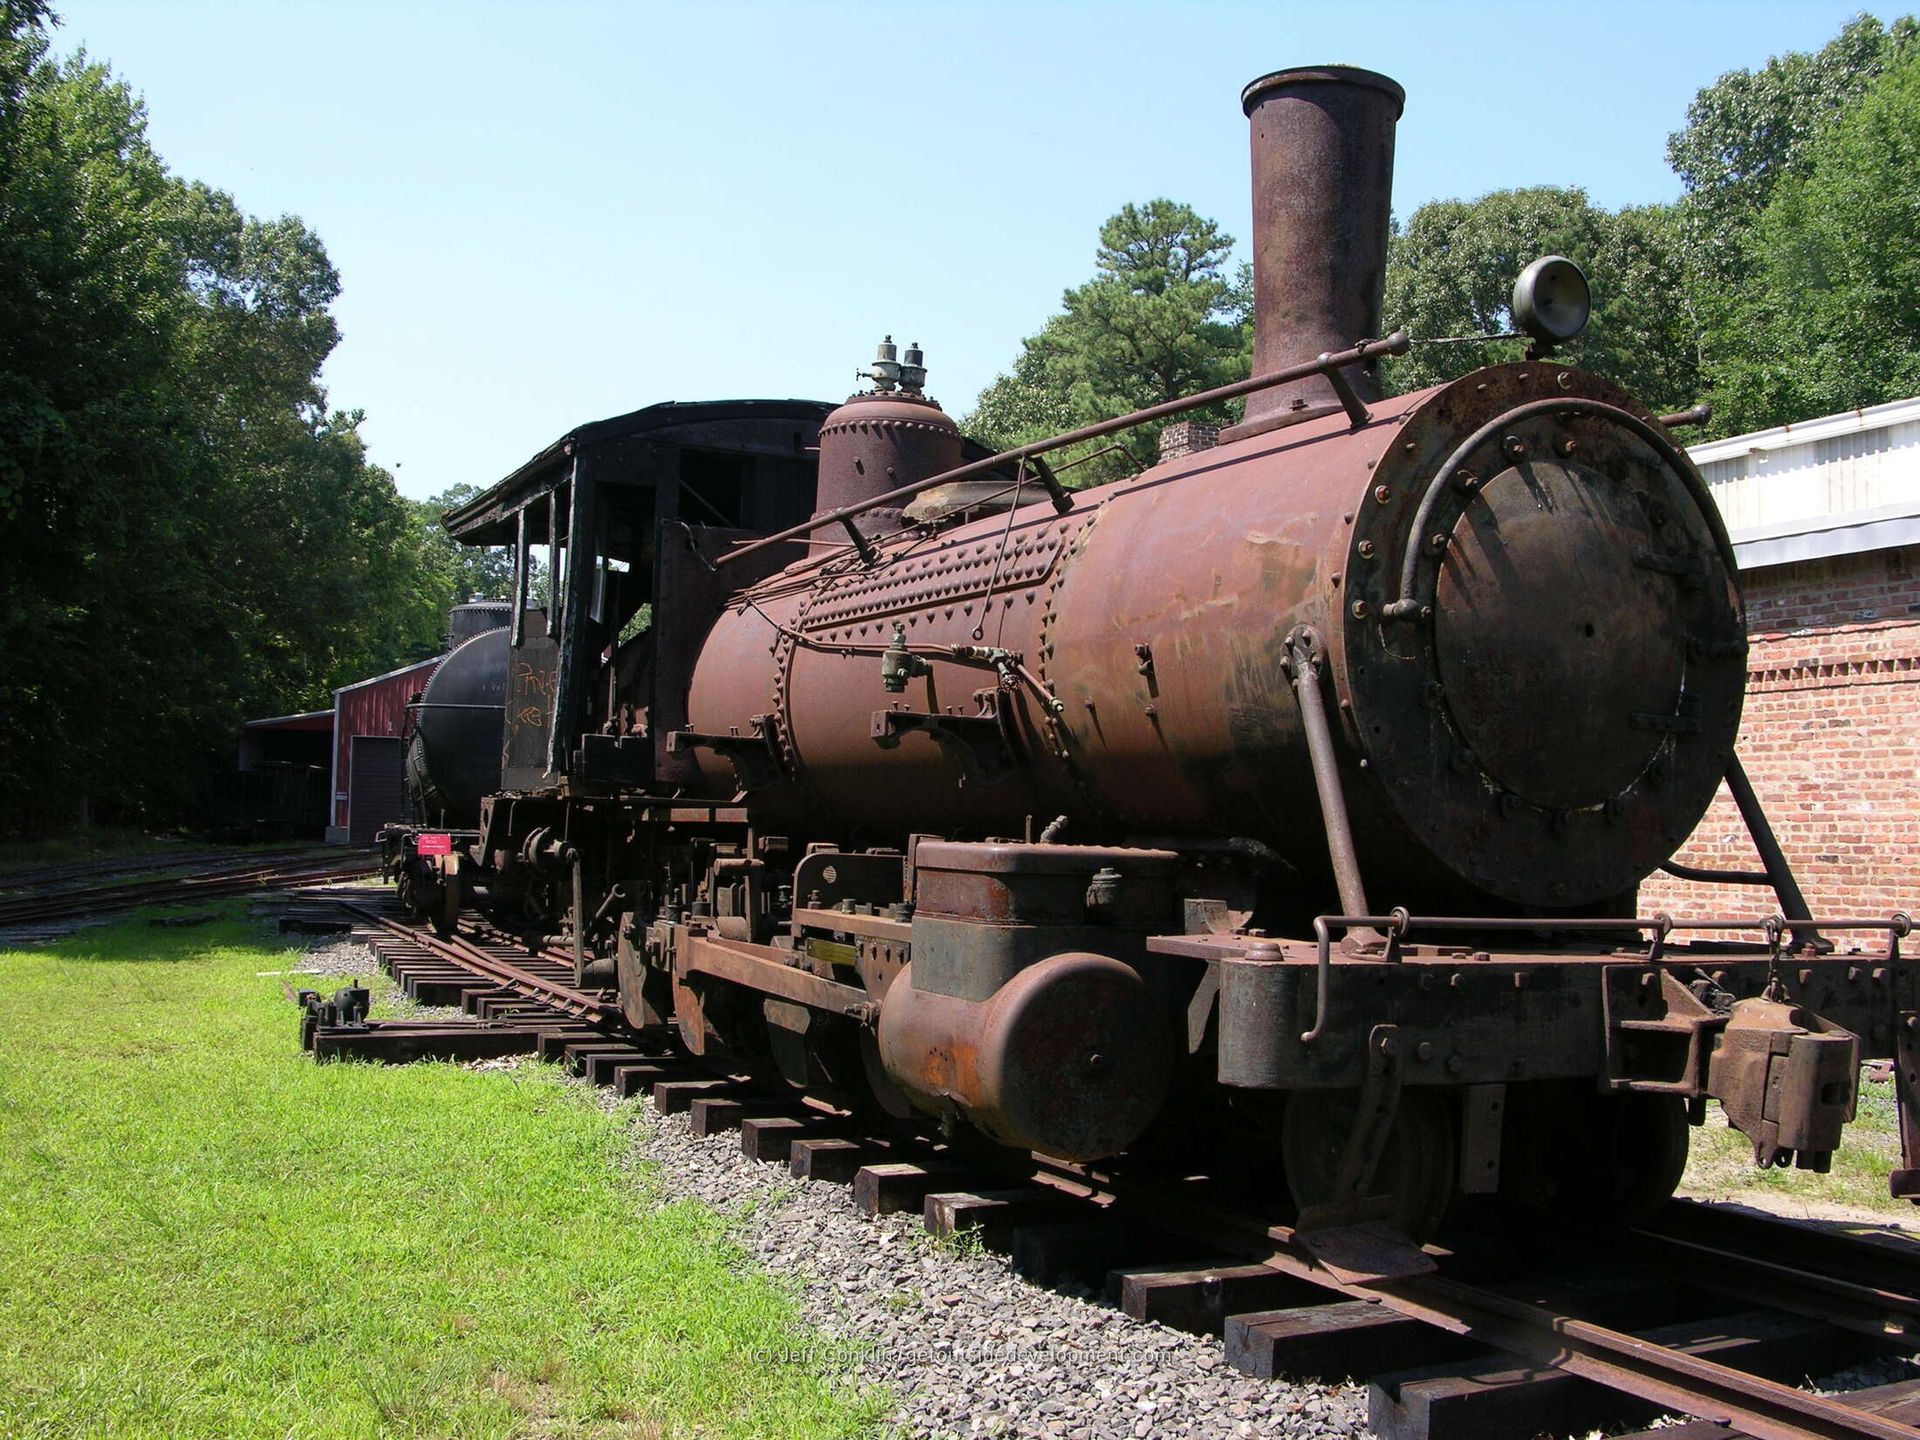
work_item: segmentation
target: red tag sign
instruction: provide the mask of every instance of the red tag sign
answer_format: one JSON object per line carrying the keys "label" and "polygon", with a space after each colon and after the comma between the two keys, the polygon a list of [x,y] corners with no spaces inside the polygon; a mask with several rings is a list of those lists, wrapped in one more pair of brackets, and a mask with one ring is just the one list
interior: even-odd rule
{"label": "red tag sign", "polygon": [[449,855],[453,853],[452,838],[450,834],[440,833],[423,833],[418,836],[416,842],[416,853],[423,856],[438,855]]}

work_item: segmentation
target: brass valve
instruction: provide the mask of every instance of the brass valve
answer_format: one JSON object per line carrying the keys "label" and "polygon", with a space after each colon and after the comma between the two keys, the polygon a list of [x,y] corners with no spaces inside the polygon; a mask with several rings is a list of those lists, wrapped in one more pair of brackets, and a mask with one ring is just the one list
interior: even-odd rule
{"label": "brass valve", "polygon": [[882,654],[881,667],[883,686],[888,693],[897,694],[904,692],[910,679],[930,672],[931,662],[907,649],[904,627],[896,620],[890,642]]}

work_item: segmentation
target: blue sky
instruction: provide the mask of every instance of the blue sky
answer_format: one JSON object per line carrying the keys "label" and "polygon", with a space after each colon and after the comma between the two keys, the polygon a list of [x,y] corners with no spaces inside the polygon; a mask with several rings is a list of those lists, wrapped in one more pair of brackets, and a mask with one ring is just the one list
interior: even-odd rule
{"label": "blue sky", "polygon": [[372,453],[414,497],[497,479],[572,425],[661,400],[753,396],[844,397],[883,332],[926,346],[933,394],[960,415],[1074,285],[1091,275],[1097,225],[1123,203],[1167,195],[1215,218],[1246,247],[1249,179],[1239,87],[1262,72],[1298,64],[1355,63],[1391,74],[1409,94],[1398,137],[1394,211],[1525,183],[1578,184],[1607,207],[1675,197],[1663,145],[1701,85],[1786,50],[1819,48],[1859,7],[1858,3],[1372,4],[911,4],[370,3],[366,0],[58,0],[57,52],[86,47],[145,94],[155,146],[177,173],[229,190],[253,214],[297,213],[322,237],[345,284],[336,312],[345,338],[325,370],[334,405],[363,408]]}

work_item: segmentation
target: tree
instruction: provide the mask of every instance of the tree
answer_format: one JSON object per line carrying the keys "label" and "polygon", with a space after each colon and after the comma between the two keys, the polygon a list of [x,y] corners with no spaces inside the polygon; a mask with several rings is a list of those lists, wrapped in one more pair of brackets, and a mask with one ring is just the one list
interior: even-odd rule
{"label": "tree", "polygon": [[1390,241],[1384,303],[1387,324],[1407,330],[1417,343],[1407,356],[1387,362],[1384,381],[1395,393],[1443,382],[1483,365],[1518,359],[1524,346],[1516,341],[1458,339],[1508,332],[1513,282],[1529,262],[1545,254],[1561,254],[1583,266],[1593,288],[1594,306],[1587,330],[1559,353],[1619,383],[1654,408],[1676,408],[1697,398],[1699,353],[1685,307],[1677,303],[1680,269],[1672,210],[1651,205],[1612,213],[1593,206],[1580,188],[1537,187],[1493,192],[1474,201],[1437,201],[1420,207]]}
{"label": "tree", "polygon": [[[1004,448],[1243,378],[1251,357],[1251,287],[1244,268],[1231,282],[1222,273],[1234,241],[1213,222],[1172,201],[1158,198],[1140,206],[1129,204],[1101,226],[1094,278],[1064,293],[1062,311],[1025,342],[1012,370],[984,390],[966,424],[979,438]],[[1120,438],[1138,465],[1153,462],[1159,427],[1141,427]],[[1083,466],[1081,481],[1108,478],[1134,467],[1103,457]],[[1224,407],[1213,418],[1230,418]],[[1083,447],[1082,455],[1104,447]]]}
{"label": "tree", "polygon": [[425,571],[444,601],[441,611],[476,598],[503,600],[511,598],[514,565],[512,549],[505,547],[476,547],[459,544],[447,533],[441,517],[483,493],[481,487],[464,481],[425,501],[410,502]]}
{"label": "tree", "polygon": [[1920,393],[1920,46],[1896,56],[1860,98],[1801,149],[1795,169],[1774,186],[1768,204],[1749,229],[1744,251],[1751,278],[1731,303],[1712,369],[1721,425],[1731,431],[1761,428]]}
{"label": "tree", "polygon": [[1687,110],[1688,125],[1668,138],[1667,158],[1687,190],[1683,211],[1691,270],[1697,282],[1730,294],[1747,271],[1744,241],[1782,180],[1803,170],[1822,131],[1854,105],[1895,57],[1911,48],[1920,29],[1911,17],[1899,18],[1890,29],[1872,16],[1860,15],[1817,53],[1794,52],[1771,59],[1759,72],[1733,70],[1699,92]]}
{"label": "tree", "polygon": [[9,537],[0,571],[0,715],[0,832],[58,824],[85,812],[89,800],[128,816],[175,812],[198,778],[201,760],[233,734],[242,715],[324,704],[328,687],[392,664],[437,636],[408,513],[385,473],[367,463],[356,415],[330,414],[316,375],[338,337],[329,310],[340,284],[319,240],[296,219],[253,220],[221,192],[172,177],[147,141],[145,109],[126,84],[82,54],[59,66],[47,60],[47,9],[35,0],[7,0],[0,12],[0,521]]}

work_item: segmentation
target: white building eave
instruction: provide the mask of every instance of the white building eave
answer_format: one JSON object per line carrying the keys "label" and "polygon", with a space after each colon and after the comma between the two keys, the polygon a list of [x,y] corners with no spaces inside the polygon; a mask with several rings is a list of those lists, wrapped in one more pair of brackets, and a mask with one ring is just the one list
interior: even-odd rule
{"label": "white building eave", "polygon": [[1912,398],[1688,447],[1728,526],[1738,566],[1744,570],[1920,545],[1920,398]]}

